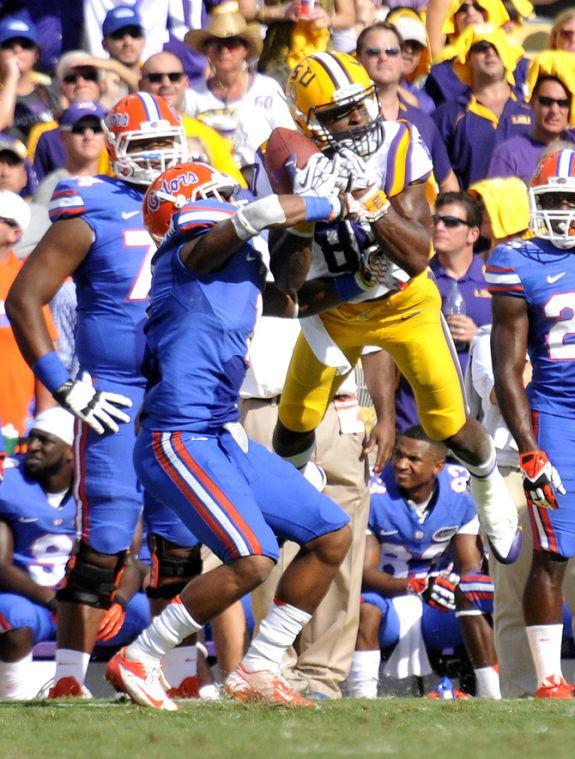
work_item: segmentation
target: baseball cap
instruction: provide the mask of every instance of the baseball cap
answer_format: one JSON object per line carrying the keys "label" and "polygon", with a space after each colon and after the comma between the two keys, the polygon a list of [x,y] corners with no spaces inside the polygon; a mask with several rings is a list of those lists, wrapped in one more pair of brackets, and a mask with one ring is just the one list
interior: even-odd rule
{"label": "baseball cap", "polygon": [[0,139],[0,152],[5,151],[9,151],[15,155],[20,161],[24,162],[28,154],[26,147],[20,140],[9,138],[1,134]]}
{"label": "baseball cap", "polygon": [[96,101],[88,100],[79,100],[73,102],[62,114],[59,120],[59,124],[60,128],[66,131],[70,130],[81,120],[88,117],[92,117],[101,120],[105,118],[107,112],[105,108]]}
{"label": "baseball cap", "polygon": [[8,190],[0,190],[0,218],[13,221],[19,226],[22,231],[26,230],[30,222],[31,215],[30,208],[27,202],[22,199],[19,195]]}
{"label": "baseball cap", "polygon": [[102,26],[103,36],[105,37],[119,30],[128,26],[134,26],[142,28],[142,23],[139,15],[134,7],[122,5],[111,9],[106,15]]}
{"label": "baseball cap", "polygon": [[5,17],[0,23],[0,45],[8,40],[16,38],[26,38],[38,46],[38,38],[35,25],[31,22],[22,18],[16,17]]}
{"label": "baseball cap", "polygon": [[61,407],[52,407],[39,413],[35,418],[31,428],[33,430],[38,430],[55,436],[67,444],[71,446],[74,440],[74,421],[75,417],[72,414]]}
{"label": "baseball cap", "polygon": [[399,16],[391,22],[398,31],[404,41],[412,40],[417,42],[426,48],[428,43],[426,29],[423,22],[405,15],[403,16]]}

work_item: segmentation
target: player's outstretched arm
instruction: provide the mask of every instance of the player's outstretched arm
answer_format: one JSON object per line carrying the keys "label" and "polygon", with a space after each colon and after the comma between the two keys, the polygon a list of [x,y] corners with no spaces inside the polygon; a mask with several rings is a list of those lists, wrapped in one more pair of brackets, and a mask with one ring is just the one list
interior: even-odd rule
{"label": "player's outstretched arm", "polygon": [[343,206],[338,196],[332,196],[327,198],[309,197],[302,197],[294,195],[272,195],[255,201],[241,208],[228,220],[221,222],[199,237],[185,244],[181,250],[180,257],[186,267],[198,274],[208,274],[219,270],[245,242],[261,233],[264,229],[293,226],[301,223],[335,219],[343,213]]}
{"label": "player's outstretched arm", "polygon": [[535,450],[537,446],[531,423],[531,412],[523,382],[523,375],[526,359],[529,323],[527,303],[523,298],[494,293],[492,299],[492,316],[491,348],[494,378],[494,386],[499,406],[506,423],[518,446],[520,452]]}
{"label": "player's outstretched arm", "polygon": [[34,602],[52,609],[56,609],[55,593],[52,588],[39,586],[28,573],[13,564],[14,537],[10,526],[4,522],[0,520],[0,591],[12,593],[28,598]]}
{"label": "player's outstretched arm", "polygon": [[43,307],[49,303],[68,276],[72,275],[85,259],[92,244],[93,236],[91,228],[81,219],[71,219],[64,221],[56,221],[48,230],[38,245],[26,261],[13,284],[6,301],[6,311],[22,354],[36,376],[48,389],[61,405],[87,424],[99,434],[109,430],[116,432],[118,428],[117,422],[127,422],[130,418],[117,407],[131,406],[131,401],[122,395],[96,391],[90,381],[72,380],[67,370],[56,353],[43,313]]}

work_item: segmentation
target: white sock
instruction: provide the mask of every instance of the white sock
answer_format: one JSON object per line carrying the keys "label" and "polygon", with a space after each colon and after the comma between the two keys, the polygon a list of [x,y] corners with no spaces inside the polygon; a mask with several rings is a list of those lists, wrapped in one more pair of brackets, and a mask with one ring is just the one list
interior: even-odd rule
{"label": "white sock", "polygon": [[61,679],[65,677],[73,677],[80,685],[84,684],[86,674],[90,659],[90,653],[76,650],[62,648],[56,650],[56,667],[54,681],[56,683]]}
{"label": "white sock", "polygon": [[27,680],[28,682],[29,669],[32,663],[32,651],[20,660],[13,662],[6,662],[0,661],[0,700],[28,700],[31,696],[28,691]]}
{"label": "white sock", "polygon": [[171,649],[175,647],[186,637],[199,631],[203,627],[193,619],[186,609],[179,596],[176,596],[168,606],[154,619],[149,627],[140,634],[136,640],[127,647],[126,656],[130,659],[137,659],[144,657],[160,659]]}
{"label": "white sock", "polygon": [[379,650],[362,650],[353,652],[351,668],[348,677],[348,686],[351,698],[364,698],[373,699],[377,698],[381,654]]}
{"label": "white sock", "polygon": [[561,648],[563,624],[554,624],[552,625],[535,625],[526,627],[526,632],[537,676],[538,686],[542,685],[544,681],[550,678],[562,679],[561,658]]}
{"label": "white sock", "polygon": [[283,656],[288,647],[292,644],[303,627],[312,619],[310,614],[289,604],[276,601],[265,619],[261,623],[258,635],[253,639],[243,660],[243,664],[252,671],[271,668],[275,671],[279,671]]}
{"label": "white sock", "polygon": [[496,665],[478,668],[474,670],[476,682],[477,697],[501,700],[501,695],[498,671]]}
{"label": "white sock", "polygon": [[197,658],[198,654],[196,645],[189,646],[179,646],[168,651],[164,657],[162,664],[163,674],[171,687],[177,687],[181,684],[183,680],[189,677],[195,677],[197,674]]}

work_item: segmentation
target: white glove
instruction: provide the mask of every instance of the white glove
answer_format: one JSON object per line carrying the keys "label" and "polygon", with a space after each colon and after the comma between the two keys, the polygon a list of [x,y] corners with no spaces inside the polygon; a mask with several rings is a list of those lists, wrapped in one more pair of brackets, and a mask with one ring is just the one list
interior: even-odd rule
{"label": "white glove", "polygon": [[91,427],[94,431],[100,435],[107,431],[117,432],[119,428],[115,420],[125,423],[130,422],[130,417],[116,406],[131,407],[133,402],[127,397],[120,394],[102,391],[98,391],[93,387],[89,374],[84,372],[80,378],[74,381],[68,381],[53,393],[53,397],[65,408]]}
{"label": "white glove", "polygon": [[356,154],[350,148],[342,148],[337,152],[340,159],[340,175],[345,179],[345,183],[342,181],[340,189],[349,192],[356,189],[367,189],[371,183],[368,178],[369,174],[368,168],[364,159]]}
{"label": "white glove", "polygon": [[343,179],[340,175],[341,165],[341,159],[336,155],[331,159],[322,153],[316,153],[311,155],[305,167],[300,169],[295,166],[295,156],[290,158],[286,163],[286,169],[293,179],[293,194],[321,196],[337,195],[340,189],[338,185]]}
{"label": "white glove", "polygon": [[377,221],[387,214],[391,205],[384,191],[371,186],[360,198],[354,198],[350,193],[346,193],[345,197],[346,213],[346,218],[351,218],[360,222],[373,223]]}

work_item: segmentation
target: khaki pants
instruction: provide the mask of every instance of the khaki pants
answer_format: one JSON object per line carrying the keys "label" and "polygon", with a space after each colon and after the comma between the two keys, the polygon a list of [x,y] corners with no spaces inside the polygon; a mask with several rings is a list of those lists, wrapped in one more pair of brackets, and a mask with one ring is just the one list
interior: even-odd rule
{"label": "khaki pants", "polygon": [[[490,557],[490,572],[495,588],[494,628],[502,696],[506,698],[521,697],[534,694],[537,686],[535,671],[526,634],[522,603],[524,590],[532,563],[533,541],[520,471],[509,467],[500,467],[501,472],[518,509],[520,523],[523,527],[523,544],[520,556],[512,565],[504,565]],[[568,564],[563,590],[571,612],[575,609],[575,562],[572,558]]]}
{"label": "khaki pants", "polygon": [[[352,545],[324,599],[300,635],[297,654],[293,648],[289,650],[284,661],[284,674],[299,689],[320,692],[331,697],[341,696],[340,684],[347,678],[356,641],[359,619],[359,608],[367,523],[369,511],[369,496],[367,488],[367,463],[360,460],[363,438],[362,433],[340,434],[338,415],[331,403],[325,417],[317,431],[317,446],[315,460],[326,472],[328,483],[324,492],[339,504],[350,517],[353,536]],[[242,420],[249,437],[271,448],[271,439],[277,416],[277,402],[245,398],[241,403]],[[251,595],[256,623],[263,619],[271,607],[279,578],[298,551],[298,546],[287,541],[283,546],[279,562],[266,582]]]}

